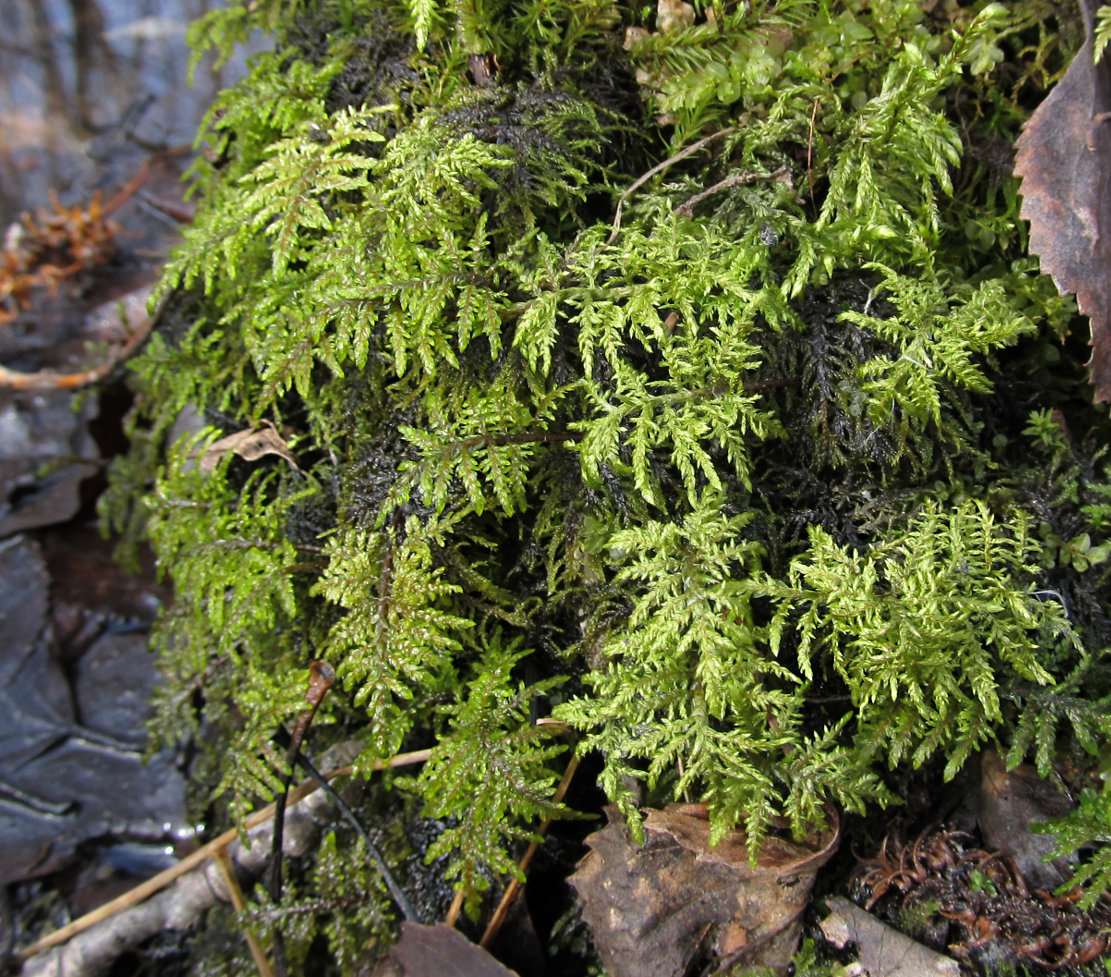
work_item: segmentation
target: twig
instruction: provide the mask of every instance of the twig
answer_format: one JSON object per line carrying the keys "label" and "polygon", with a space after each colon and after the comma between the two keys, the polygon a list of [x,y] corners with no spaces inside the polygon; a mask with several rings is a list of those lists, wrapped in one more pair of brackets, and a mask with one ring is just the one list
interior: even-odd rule
{"label": "twig", "polygon": [[696,152],[712,141],[721,136],[735,131],[736,127],[727,127],[700,140],[653,167],[632,183],[619,198],[613,222],[613,229],[606,241],[607,245],[611,244],[617,236],[620,230],[624,204],[630,195],[649,180],[675,163]]}
{"label": "twig", "polygon": [[784,164],[772,172],[765,174],[748,172],[729,176],[710,187],[696,194],[675,209],[675,215],[685,217],[692,217],[694,207],[704,199],[722,190],[735,185],[744,185],[760,180],[777,180],[781,182],[789,182],[789,167]]}
{"label": "twig", "polygon": [[[138,905],[134,905],[105,922],[77,936],[62,946],[53,948],[23,964],[21,977],[105,977],[117,962],[121,954],[165,930],[194,929],[206,911],[228,897],[218,866],[211,860],[175,880],[173,885]],[[328,799],[319,793],[306,799],[289,813],[287,829],[287,849],[291,855],[306,855],[317,845],[322,823],[327,819],[329,811]],[[269,837],[273,823],[256,826],[248,835],[249,845],[235,842],[228,846],[228,853],[244,877],[258,878],[266,866],[269,856]]]}
{"label": "twig", "polygon": [[190,210],[153,197],[145,192],[139,192],[136,197],[143,205],[164,221],[177,228],[184,224],[192,224],[194,215]]}
{"label": "twig", "polygon": [[[222,873],[233,906],[240,915],[246,911],[246,901],[237,880],[234,866],[228,856],[226,849],[222,849],[215,853],[215,859]],[[254,933],[248,929],[244,929],[244,936],[261,977],[274,977],[273,972],[264,950]]]}
{"label": "twig", "polygon": [[461,888],[456,892],[445,918],[445,923],[449,926],[454,927],[457,921],[463,905],[464,897],[463,890]]}
{"label": "twig", "polygon": [[[297,761],[302,769],[313,779],[328,796],[338,811],[363,840],[370,858],[379,872],[398,908],[406,920],[417,922],[421,921],[401,887],[393,876],[379,850],[361,823],[348,805],[329,783],[327,779],[303,754],[298,754]],[[283,741],[289,735],[280,729],[278,739],[279,745],[287,745]]]}
{"label": "twig", "polygon": [[[685,769],[682,756],[681,755],[677,757],[677,769],[680,781],[682,781],[685,777]],[[688,788],[684,787],[683,794],[683,802],[689,805],[693,802]]]}
{"label": "twig", "polygon": [[[100,365],[88,370],[69,373],[62,373],[46,370],[30,373],[16,371],[0,365],[0,386],[22,391],[34,390],[77,389],[103,380],[115,369],[129,358],[148,337],[161,312],[161,307],[149,316],[144,316],[139,325],[129,327],[129,332],[123,343]],[[109,303],[113,311],[123,306],[125,321],[132,322],[129,307],[139,306],[144,309],[150,289],[143,288],[117,302]]]}
{"label": "twig", "polygon": [[[16,959],[25,960],[38,953],[63,943],[113,915],[137,904],[153,895],[205,862],[238,838],[238,829],[232,828],[184,858],[175,865],[142,883],[120,896],[32,944],[16,954]],[[430,748],[397,755],[384,761],[375,761],[374,770],[412,765],[425,762],[431,755]],[[245,831],[257,827],[272,819],[276,805],[272,803],[249,816],[244,823]],[[314,781],[305,781],[289,793],[288,805],[292,806],[320,789]],[[355,767],[345,766],[325,775],[328,780],[353,774]]]}
{"label": "twig", "polygon": [[[276,799],[271,848],[271,860],[268,882],[268,890],[272,902],[277,906],[281,901],[282,889],[283,835],[285,809],[302,741],[320,705],[336,678],[336,673],[332,664],[322,661],[314,661],[309,666],[310,676],[305,698],[309,705],[299,714],[288,743],[287,758],[289,771],[285,778],[282,792]],[[275,925],[273,938],[274,970],[281,977],[286,977],[288,970],[285,954],[284,937],[279,926]]]}
{"label": "twig", "polygon": [[145,158],[134,177],[102,207],[102,216],[110,215],[119,209],[134,195],[142,188],[149,176],[155,161],[162,161],[189,154],[192,150],[191,143],[179,146],[171,147],[160,151]]}
{"label": "twig", "polygon": [[[521,884],[515,876],[510,882],[487,926],[479,943],[481,947],[488,949],[496,937],[503,923],[515,895]],[[573,755],[568,765],[553,797],[553,803],[558,804],[566,793],[579,763],[579,757]],[[539,842],[533,841],[527,849],[518,866],[520,873],[524,874],[539,847]],[[551,823],[551,818],[546,818],[539,827],[538,834],[544,836]]]}

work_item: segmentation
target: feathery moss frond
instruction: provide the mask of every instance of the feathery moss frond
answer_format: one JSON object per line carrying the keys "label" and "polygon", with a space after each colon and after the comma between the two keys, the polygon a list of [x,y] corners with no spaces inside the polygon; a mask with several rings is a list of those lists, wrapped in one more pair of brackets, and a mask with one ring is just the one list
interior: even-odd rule
{"label": "feathery moss frond", "polygon": [[1044,649],[1062,637],[1083,653],[1059,603],[1040,600],[1025,582],[1034,567],[1027,563],[1037,546],[1029,537],[1029,518],[1013,509],[1002,522],[978,499],[947,511],[928,500],[898,540],[859,555],[838,544],[822,528],[810,527],[810,549],[791,563],[788,586],[767,580],[766,591],[780,602],[773,631],[773,647],[780,648],[787,628],[791,628],[802,674],[810,679],[818,671],[839,674],[851,695],[856,717],[857,741],[866,752],[884,754],[892,766],[908,759],[917,767],[940,751],[947,757],[946,776],[951,778],[980,744],[991,738],[1003,719],[999,688],[1017,679],[1045,686],[1053,680],[1042,664]]}
{"label": "feathery moss frond", "polygon": [[549,800],[558,778],[547,762],[565,751],[566,745],[551,741],[552,730],[533,725],[530,716],[534,705],[564,680],[553,678],[529,685],[512,677],[516,665],[530,653],[515,641],[503,646],[499,632],[494,633],[476,664],[464,699],[441,710],[450,723],[414,785],[424,795],[426,816],[457,819],[428,850],[427,859],[450,855],[447,877],[459,879],[468,912],[477,913],[480,894],[490,886],[490,872],[522,878],[508,852],[515,840],[540,840],[535,831],[541,819],[566,816],[571,812]]}

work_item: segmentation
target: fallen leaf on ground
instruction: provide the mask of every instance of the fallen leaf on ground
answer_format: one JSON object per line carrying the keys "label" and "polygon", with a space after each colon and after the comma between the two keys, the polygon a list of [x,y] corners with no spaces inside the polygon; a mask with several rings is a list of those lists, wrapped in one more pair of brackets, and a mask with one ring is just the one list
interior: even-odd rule
{"label": "fallen leaf on ground", "polygon": [[486,951],[474,944],[452,927],[445,924],[430,926],[405,921],[402,926],[400,939],[387,956],[374,970],[373,977],[516,977],[515,972],[506,968]]}
{"label": "fallen leaf on ground", "polygon": [[959,977],[960,970],[957,962],[917,943],[842,897],[833,897],[826,900],[831,913],[820,925],[825,938],[841,949],[851,943],[856,945],[861,965],[871,977]]}
{"label": "fallen leaf on ground", "polygon": [[1097,402],[1111,401],[1111,114],[1111,63],[1106,56],[1096,65],[1093,58],[1093,11],[1086,0],[1079,0],[1087,37],[1062,79],[1029,120],[1018,140],[1014,172],[1022,178],[1020,216],[1031,223],[1029,250],[1040,257],[1042,270],[1051,275],[1061,294],[1076,293],[1080,311],[1090,317],[1092,352],[1089,368]]}
{"label": "fallen leaf on ground", "polygon": [[9,495],[7,504],[0,513],[0,537],[5,537],[33,529],[67,522],[80,510],[83,483],[101,471],[95,462],[75,462],[61,465],[54,470],[29,480],[27,484],[14,486],[17,490]]}
{"label": "fallen leaf on ground", "polygon": [[75,664],[72,684],[55,653],[49,615],[49,577],[38,545],[22,536],[0,542],[0,620],[6,625],[0,661],[0,885],[42,875],[67,865],[83,841],[115,837],[167,843],[167,821],[175,829],[184,826],[184,782],[166,753],[143,763],[143,727],[155,678],[144,633],[104,633]]}
{"label": "fallen leaf on ground", "polygon": [[1071,873],[1069,857],[1060,857],[1049,862],[1043,860],[1055,849],[1056,837],[1050,834],[1034,834],[1031,830],[1032,824],[1067,815],[1073,805],[1063,790],[1050,781],[1040,778],[1032,765],[1024,764],[1008,772],[1001,756],[995,750],[988,750],[982,757],[979,796],[979,824],[987,845],[1011,858],[1027,883],[1032,886],[1052,890],[1068,879]]}
{"label": "fallen leaf on ground", "polygon": [[58,390],[35,395],[19,394],[0,389],[0,537],[47,525],[66,522],[78,512],[81,504],[82,483],[98,470],[98,448],[90,433],[90,426],[98,412],[97,402],[90,398],[76,411],[69,395]]}
{"label": "fallen leaf on ground", "polygon": [[764,839],[754,868],[744,832],[733,831],[715,848],[709,846],[710,823],[700,812],[674,806],[661,811],[648,811],[644,824],[645,842],[641,847],[633,844],[624,825],[609,808],[610,825],[585,840],[591,849],[570,881],[584,901],[583,917],[592,928],[596,946],[612,977],[682,977],[696,960],[713,959],[715,967],[786,967],[797,948],[803,914],[817,870],[835,852],[839,835],[834,828],[801,844],[771,835]]}

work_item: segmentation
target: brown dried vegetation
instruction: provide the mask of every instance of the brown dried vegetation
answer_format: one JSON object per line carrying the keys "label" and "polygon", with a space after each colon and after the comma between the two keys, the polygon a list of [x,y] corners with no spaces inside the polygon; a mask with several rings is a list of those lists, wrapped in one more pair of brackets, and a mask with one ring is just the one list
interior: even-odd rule
{"label": "brown dried vegetation", "polygon": [[99,194],[94,194],[89,204],[66,208],[52,193],[50,209],[40,209],[33,215],[25,213],[9,232],[0,253],[0,324],[8,322],[30,306],[36,295],[46,292],[54,295],[62,283],[111,259],[116,252],[117,225],[107,218],[114,208],[115,200],[103,206]]}
{"label": "brown dried vegetation", "polygon": [[1111,901],[1105,896],[1089,911],[1077,906],[1078,891],[1057,895],[1040,888],[1030,889],[1012,859],[1000,853],[977,848],[970,834],[942,829],[928,831],[909,844],[886,836],[876,857],[861,862],[854,885],[865,898],[867,908],[899,920],[905,927],[911,919],[920,920],[918,937],[941,945],[964,963],[1030,965],[1052,969],[1081,966],[1094,960],[1107,949],[1111,927]]}

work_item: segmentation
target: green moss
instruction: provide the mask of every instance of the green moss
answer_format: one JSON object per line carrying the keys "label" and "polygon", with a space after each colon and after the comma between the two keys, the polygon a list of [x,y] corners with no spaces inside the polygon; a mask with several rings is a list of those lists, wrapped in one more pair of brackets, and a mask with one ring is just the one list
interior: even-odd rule
{"label": "green moss", "polygon": [[[446,855],[470,905],[541,817],[570,813],[552,800],[560,748],[531,722],[552,711],[603,757],[602,786],[635,819],[635,783],[708,801],[717,835],[740,822],[757,840],[780,815],[800,834],[822,821],[829,802],[857,811],[894,800],[887,771],[938,760],[949,778],[980,745],[999,740],[1015,764],[1032,753],[1045,774],[1060,751],[1099,751],[1107,736],[1107,477],[1093,445],[1108,436],[1082,382],[1083,328],[1023,253],[1014,182],[982,151],[1012,141],[1028,109],[1029,89],[1069,56],[1039,5],[923,8],[910,0],[761,3],[699,9],[691,26],[623,38],[623,26],[653,27],[651,15],[598,0],[398,7],[366,0],[271,0],[211,13],[193,37],[225,51],[255,25],[274,31],[276,45],[209,115],[209,156],[196,168],[199,214],[163,277],[167,325],[137,362],[136,450],[119,464],[106,515],[120,525],[143,523],[180,596],[160,622],[160,732],[195,735],[202,717],[225,735],[214,783],[237,815],[277,786],[283,762],[268,737],[297,710],[307,661],[321,656],[335,663],[345,686],[319,721],[363,737],[362,764],[406,746],[437,745],[434,763],[406,785],[452,825],[431,852]],[[220,435],[268,422],[297,459],[199,459]],[[183,416],[199,416],[213,429],[177,438]]]}

